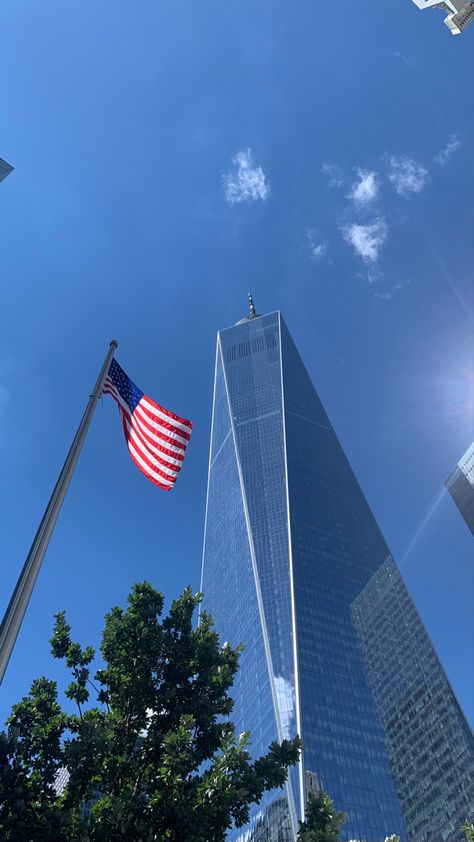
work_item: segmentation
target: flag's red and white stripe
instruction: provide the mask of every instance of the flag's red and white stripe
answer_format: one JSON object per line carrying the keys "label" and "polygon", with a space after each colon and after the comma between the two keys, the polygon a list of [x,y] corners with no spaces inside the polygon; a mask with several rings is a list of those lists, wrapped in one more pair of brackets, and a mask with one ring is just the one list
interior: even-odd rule
{"label": "flag's red and white stripe", "polygon": [[130,456],[138,467],[153,483],[166,490],[171,490],[179,474],[192,431],[192,422],[182,418],[169,411],[144,395],[132,411],[115,386],[110,377],[107,377],[103,389],[104,394],[110,394],[117,402],[122,419],[123,428]]}

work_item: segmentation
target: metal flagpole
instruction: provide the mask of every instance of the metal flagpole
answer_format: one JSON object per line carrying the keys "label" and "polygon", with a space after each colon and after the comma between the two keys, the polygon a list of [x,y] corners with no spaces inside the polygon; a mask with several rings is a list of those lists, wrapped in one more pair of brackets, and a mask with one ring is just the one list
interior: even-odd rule
{"label": "metal flagpole", "polygon": [[23,567],[0,627],[0,683],[1,685],[7,667],[46,551],[80,453],[97,403],[100,397],[118,343],[112,339],[107,355],[66,459]]}

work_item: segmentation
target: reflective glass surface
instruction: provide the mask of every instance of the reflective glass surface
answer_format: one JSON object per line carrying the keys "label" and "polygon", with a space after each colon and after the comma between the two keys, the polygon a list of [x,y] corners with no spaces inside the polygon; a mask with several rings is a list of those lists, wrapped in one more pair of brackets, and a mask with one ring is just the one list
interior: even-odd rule
{"label": "reflective glass surface", "polygon": [[358,632],[370,682],[379,713],[388,738],[392,770],[410,837],[417,842],[462,842],[464,835],[459,831],[464,821],[474,821],[474,739],[462,711],[453,693],[421,620],[393,560],[390,556],[377,571],[353,604],[354,623]]}
{"label": "reflective glass surface", "polygon": [[[404,792],[398,772],[404,765],[402,742],[397,750],[373,684],[379,682],[366,652],[373,646],[361,633],[360,615],[354,615],[354,606],[390,553],[279,312],[245,321],[219,333],[203,562],[204,607],[214,616],[219,634],[234,644],[243,641],[245,647],[234,690],[236,729],[253,731],[253,754],[263,753],[271,740],[300,733],[304,743],[303,763],[291,771],[286,791],[268,794],[260,807],[254,809],[249,827],[229,834],[231,840],[290,842],[294,840],[306,792],[309,786],[323,786],[348,817],[341,838],[381,842],[390,834],[398,834],[402,841],[426,842],[421,836],[408,836],[399,798]],[[443,697],[449,709],[452,694],[446,680]],[[420,827],[428,825],[431,813],[425,811]],[[425,790],[417,789],[419,799],[426,798]],[[450,772],[457,760],[449,756]]]}
{"label": "reflective glass surface", "polygon": [[474,535],[474,444],[473,442],[456,467],[447,479],[445,483],[446,487],[458,508],[466,523],[470,530]]}
{"label": "reflective glass surface", "polygon": [[[279,737],[295,736],[297,732],[295,710],[295,685],[289,552],[288,515],[287,510],[280,349],[279,314],[273,313],[221,332],[219,337],[230,405],[233,416],[236,446],[240,463],[250,528],[269,650],[269,665]],[[290,794],[296,828],[296,815],[300,815],[299,768],[290,772]]]}
{"label": "reflective glass surface", "polygon": [[[233,693],[235,705],[232,717],[237,727],[237,734],[248,729],[252,734],[251,753],[255,757],[266,752],[270,743],[280,737],[272,689],[269,678],[269,658],[265,648],[264,629],[258,598],[251,537],[235,442],[235,428],[232,424],[220,349],[218,349],[212,431],[202,586],[205,596],[204,606],[213,616],[222,641],[228,641],[235,646],[243,641],[245,648],[240,659],[240,668]],[[241,831],[236,829],[229,834],[229,840],[267,840],[273,842],[288,842],[294,838],[290,831],[288,801],[285,793],[279,791],[266,796],[259,807],[253,809],[249,827]],[[273,825],[274,833],[264,836],[269,833],[269,824]],[[278,810],[274,805],[278,800]]]}
{"label": "reflective glass surface", "polygon": [[390,833],[397,833],[405,840],[405,830],[390,771],[384,736],[367,681],[357,636],[351,618],[351,603],[387,554],[385,543],[283,320],[282,325],[282,351],[290,511],[298,651],[302,738],[305,746],[304,763],[307,770],[315,773],[322,787],[330,793],[338,809],[348,813],[342,839],[365,839],[369,842],[380,842]]}

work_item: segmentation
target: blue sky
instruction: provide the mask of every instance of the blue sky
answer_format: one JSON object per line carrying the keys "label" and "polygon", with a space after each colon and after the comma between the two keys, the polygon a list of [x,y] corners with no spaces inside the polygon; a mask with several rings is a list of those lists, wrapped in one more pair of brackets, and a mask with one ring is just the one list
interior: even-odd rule
{"label": "blue sky", "polygon": [[118,360],[143,391],[195,423],[184,471],[173,493],[164,493],[145,480],[128,457],[115,405],[107,398],[97,411],[0,694],[0,720],[39,674],[62,677],[62,668],[50,659],[48,644],[54,611],[66,608],[77,638],[97,646],[104,612],[124,600],[133,581],[148,579],[171,599],[189,583],[199,586],[216,331],[243,316],[249,288],[261,312],[281,309],[466,712],[473,720],[473,540],[449,497],[442,493],[443,481],[472,439],[473,348],[472,329],[472,30],[453,38],[435,10],[420,12],[410,0],[368,0],[364,3],[266,0],[256,3],[173,0],[78,2],[3,0],[0,40],[0,155],[16,168],[0,186],[0,413],[1,611],[6,605],[111,338],[119,339]]}

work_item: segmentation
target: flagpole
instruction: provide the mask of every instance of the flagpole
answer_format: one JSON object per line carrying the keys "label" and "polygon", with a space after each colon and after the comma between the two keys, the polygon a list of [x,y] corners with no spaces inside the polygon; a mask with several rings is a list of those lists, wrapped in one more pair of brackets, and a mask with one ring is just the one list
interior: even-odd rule
{"label": "flagpole", "polygon": [[4,616],[0,629],[0,685],[3,680],[38,574],[66,494],[96,406],[101,394],[118,342],[112,340],[106,357],[83,416],[31,547]]}

